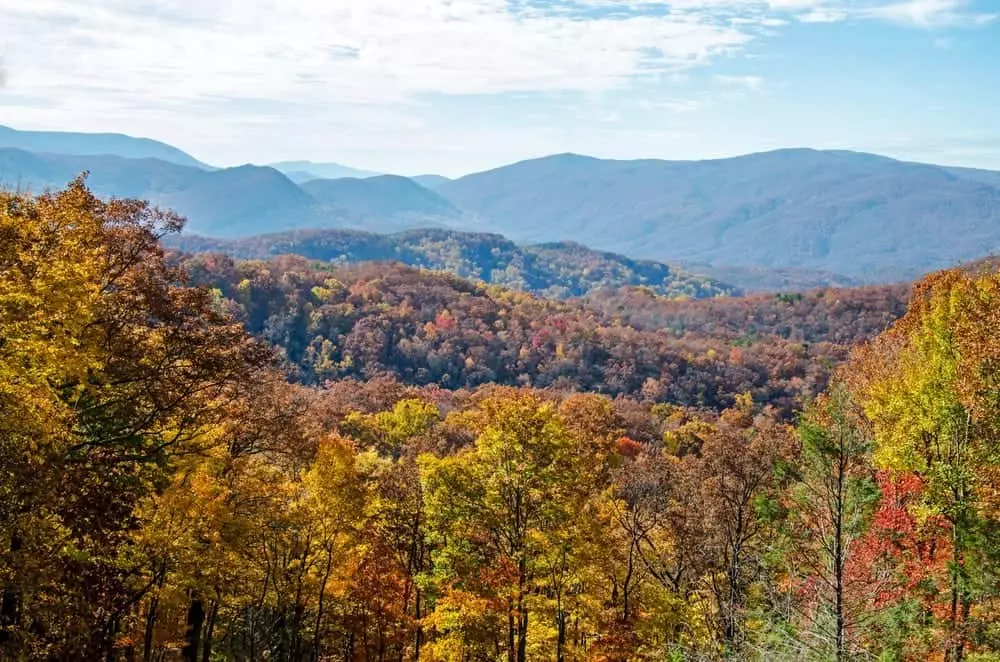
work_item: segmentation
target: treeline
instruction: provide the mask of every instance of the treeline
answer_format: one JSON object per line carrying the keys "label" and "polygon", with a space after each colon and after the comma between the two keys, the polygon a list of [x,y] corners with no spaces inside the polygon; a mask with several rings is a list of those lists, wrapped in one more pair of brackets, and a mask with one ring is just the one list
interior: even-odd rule
{"label": "treeline", "polygon": [[[61,193],[36,197],[0,196],[0,654],[3,660],[281,660],[524,662],[528,660],[990,660],[1000,654],[1000,490],[1000,276],[945,272],[917,284],[908,311],[892,329],[855,351],[828,388],[793,420],[748,391],[717,407],[686,407],[659,399],[488,384],[458,389],[404,384],[392,377],[334,380],[319,388],[286,382],[273,352],[246,332],[232,311],[252,317],[256,309],[200,286],[164,257],[158,238],[180,225],[178,219],[136,202],[100,202],[78,181]],[[373,277],[342,286],[362,288],[336,305],[397,306]],[[290,282],[316,272],[284,269],[274,272]],[[229,264],[257,277],[268,267]],[[439,287],[450,302],[459,282]],[[481,300],[467,284],[464,299]]]}
{"label": "treeline", "polygon": [[284,255],[297,255],[308,259],[341,264],[392,261],[419,268],[446,271],[458,276],[550,298],[578,297],[599,291],[617,289],[624,286],[645,286],[661,296],[691,298],[712,297],[737,293],[737,288],[654,261],[632,259],[616,254],[592,250],[575,243],[555,243],[536,246],[520,246],[500,235],[439,229],[421,229],[385,235],[351,230],[309,230],[263,235],[233,240],[221,240],[189,235],[171,238],[168,244],[185,252],[222,253],[238,259],[267,259]]}

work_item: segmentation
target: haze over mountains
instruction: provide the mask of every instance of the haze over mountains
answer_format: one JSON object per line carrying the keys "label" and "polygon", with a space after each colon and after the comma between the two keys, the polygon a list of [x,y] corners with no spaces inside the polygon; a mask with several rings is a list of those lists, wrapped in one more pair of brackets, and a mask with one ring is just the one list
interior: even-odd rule
{"label": "haze over mountains", "polygon": [[336,163],[317,163],[310,161],[286,161],[269,164],[273,168],[283,173],[295,182],[300,183],[316,179],[365,178],[378,176],[380,173],[356,169]]}
{"label": "haze over mountains", "polygon": [[571,240],[597,249],[655,261],[697,263],[730,273],[729,283],[762,271],[826,274],[833,280],[878,282],[902,279],[1000,251],[1000,173],[903,162],[871,154],[793,149],[708,161],[606,160],[568,154],[527,161],[452,180],[432,175],[409,179],[305,162],[214,169],[164,143],[115,135],[23,132],[0,128],[0,184],[35,190],[61,186],[85,169],[91,172],[89,182],[98,194],[146,198],[189,217],[188,232],[217,237],[237,237],[299,229],[358,229],[373,232],[393,232],[423,227],[497,233],[523,244]]}

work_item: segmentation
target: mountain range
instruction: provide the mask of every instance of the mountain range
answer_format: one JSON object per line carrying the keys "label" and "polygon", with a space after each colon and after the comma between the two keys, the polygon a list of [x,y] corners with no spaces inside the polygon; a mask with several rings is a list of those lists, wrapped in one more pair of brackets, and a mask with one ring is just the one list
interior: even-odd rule
{"label": "mountain range", "polygon": [[210,170],[210,167],[179,149],[165,143],[146,138],[140,138],[114,133],[88,133],[41,131],[21,131],[0,125],[0,148],[15,148],[34,152],[73,155],[114,155],[131,159],[156,159],[170,163]]}
{"label": "mountain range", "polygon": [[570,241],[636,258],[704,266],[702,272],[730,273],[726,280],[740,286],[740,274],[760,282],[775,280],[766,274],[783,273],[789,282],[812,278],[844,283],[896,281],[1000,251],[1000,173],[906,162],[865,153],[792,149],[708,161],[610,160],[567,154],[531,160],[452,180],[432,175],[408,178],[353,171],[354,178],[312,176],[338,173],[333,164],[298,162],[214,169],[163,143],[117,135],[21,132],[0,129],[0,184],[33,189],[61,186],[84,169],[90,172],[90,185],[101,195],[143,197],[187,215],[189,232],[223,238],[302,229],[351,229],[390,233],[424,226],[501,234],[520,244]]}

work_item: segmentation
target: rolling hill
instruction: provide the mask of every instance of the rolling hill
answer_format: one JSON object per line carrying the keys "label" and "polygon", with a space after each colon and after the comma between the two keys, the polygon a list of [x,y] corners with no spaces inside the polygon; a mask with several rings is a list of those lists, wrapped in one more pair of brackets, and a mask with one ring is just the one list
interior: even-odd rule
{"label": "rolling hill", "polygon": [[623,256],[594,251],[572,242],[535,246],[519,246],[499,235],[467,233],[430,229],[383,235],[350,231],[305,231],[261,236],[229,241],[187,235],[169,239],[169,246],[190,253],[223,253],[237,259],[263,259],[285,254],[293,254],[310,259],[341,264],[367,262],[398,262],[409,266],[441,271],[552,298],[567,298],[630,286],[642,286],[660,296],[702,298],[738,293],[736,288],[657,262],[632,260]]}
{"label": "rolling hill", "polygon": [[714,265],[806,269],[830,272],[868,281],[898,280],[983,255],[1000,249],[1000,184],[995,173],[902,162],[870,154],[795,149],[708,161],[610,161],[570,154],[547,157],[468,176],[437,186],[436,191],[498,232],[524,243],[571,238],[597,248],[649,259],[702,262]]}
{"label": "rolling hill", "polygon": [[33,152],[72,155],[110,155],[133,159],[156,159],[179,165],[207,169],[211,168],[178,148],[155,140],[112,133],[88,133],[33,131],[22,131],[0,125],[0,148],[15,148]]}

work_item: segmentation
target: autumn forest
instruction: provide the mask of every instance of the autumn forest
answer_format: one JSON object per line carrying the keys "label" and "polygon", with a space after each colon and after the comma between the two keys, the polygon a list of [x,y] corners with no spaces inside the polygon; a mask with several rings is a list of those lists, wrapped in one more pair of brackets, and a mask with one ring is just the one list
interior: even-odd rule
{"label": "autumn forest", "polygon": [[385,662],[940,660],[948,662],[1000,660],[1000,273],[991,262],[928,275],[911,286],[877,286],[687,300],[632,286],[555,300],[395,263],[331,264],[288,255],[253,261],[170,250],[160,241],[180,231],[182,219],[138,200],[99,200],[81,179],[52,194],[0,193],[0,661]]}

